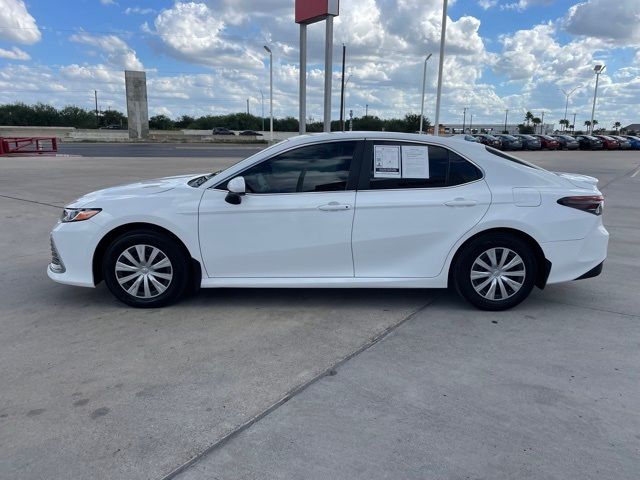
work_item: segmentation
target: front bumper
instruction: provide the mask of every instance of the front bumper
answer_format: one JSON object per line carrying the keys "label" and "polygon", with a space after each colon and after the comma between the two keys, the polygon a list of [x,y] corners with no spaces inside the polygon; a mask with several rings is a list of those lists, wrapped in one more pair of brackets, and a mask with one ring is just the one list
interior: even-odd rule
{"label": "front bumper", "polygon": [[89,287],[94,287],[93,268],[93,255],[100,238],[100,227],[90,219],[85,221],[66,223],[59,222],[51,233],[52,255],[52,261],[47,268],[47,275],[56,282],[71,285]]}

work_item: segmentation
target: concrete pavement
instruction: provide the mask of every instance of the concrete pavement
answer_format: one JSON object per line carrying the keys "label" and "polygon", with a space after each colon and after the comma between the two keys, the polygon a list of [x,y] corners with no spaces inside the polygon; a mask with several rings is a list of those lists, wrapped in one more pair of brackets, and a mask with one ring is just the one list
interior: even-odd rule
{"label": "concrete pavement", "polygon": [[[638,449],[640,301],[637,296],[640,231],[640,176],[631,176],[640,163],[638,152],[540,152],[526,156],[550,169],[592,174],[602,179],[607,199],[605,221],[612,234],[611,252],[602,277],[547,288],[513,311],[497,314],[481,313],[442,291],[362,290],[238,290],[208,291],[166,310],[131,310],[114,301],[104,287],[81,289],[54,284],[47,279],[48,233],[62,205],[90,190],[144,178],[217,170],[238,160],[237,155],[212,158],[80,158],[0,159],[1,263],[5,274],[0,279],[0,478],[162,478],[196,457],[193,467],[181,473],[187,478],[478,478],[627,478],[640,468]],[[392,335],[359,353],[389,329]],[[336,376],[322,376],[339,363]]]}

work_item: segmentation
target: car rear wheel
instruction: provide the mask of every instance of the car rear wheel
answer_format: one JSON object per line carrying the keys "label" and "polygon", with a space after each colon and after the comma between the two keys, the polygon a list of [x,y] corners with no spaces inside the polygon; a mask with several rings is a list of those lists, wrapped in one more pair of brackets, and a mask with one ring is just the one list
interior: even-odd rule
{"label": "car rear wheel", "polygon": [[538,268],[535,254],[528,243],[516,236],[504,233],[497,233],[476,238],[469,244],[465,246],[464,250],[456,259],[453,272],[453,282],[458,293],[470,303],[480,309],[485,310],[497,311],[512,308],[524,300],[530,293],[534,286]]}
{"label": "car rear wheel", "polygon": [[102,272],[107,286],[114,296],[128,305],[141,308],[161,307],[174,302],[183,295],[188,283],[189,268],[187,259],[179,245],[169,237],[155,232],[136,231],[119,236],[107,249],[103,259]]}

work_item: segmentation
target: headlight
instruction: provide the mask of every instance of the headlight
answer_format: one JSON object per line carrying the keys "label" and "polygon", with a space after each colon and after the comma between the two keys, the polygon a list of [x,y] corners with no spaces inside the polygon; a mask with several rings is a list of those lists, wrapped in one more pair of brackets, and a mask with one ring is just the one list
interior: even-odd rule
{"label": "headlight", "polygon": [[72,222],[76,222],[86,220],[91,218],[97,214],[102,210],[100,209],[78,208],[77,209],[71,208],[64,208],[61,218],[61,222],[65,223]]}

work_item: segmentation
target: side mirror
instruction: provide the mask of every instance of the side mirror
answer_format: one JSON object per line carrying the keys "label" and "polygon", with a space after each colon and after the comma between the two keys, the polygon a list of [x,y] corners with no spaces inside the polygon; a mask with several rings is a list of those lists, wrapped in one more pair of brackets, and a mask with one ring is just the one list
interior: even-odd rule
{"label": "side mirror", "polygon": [[226,195],[225,200],[228,204],[237,205],[241,203],[241,196],[246,193],[246,186],[244,178],[241,175],[232,179],[228,182],[227,186],[229,193]]}

